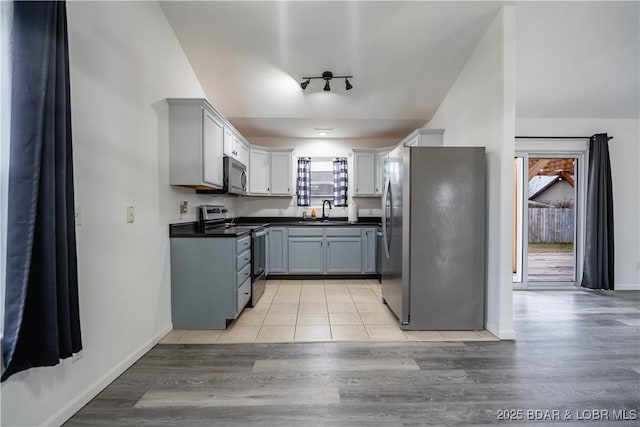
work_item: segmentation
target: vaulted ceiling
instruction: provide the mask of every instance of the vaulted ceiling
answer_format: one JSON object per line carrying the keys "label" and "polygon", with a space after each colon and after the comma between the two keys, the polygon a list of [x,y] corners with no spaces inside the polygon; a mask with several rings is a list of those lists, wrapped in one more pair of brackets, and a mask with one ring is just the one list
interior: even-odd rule
{"label": "vaulted ceiling", "polygon": [[[436,110],[503,2],[285,2],[162,2],[162,7],[209,99],[246,136],[318,137],[318,128],[330,128],[329,137],[401,137],[427,122]],[[638,115],[638,3],[586,5],[582,2],[554,4],[517,3],[518,46],[518,115],[572,117],[588,114],[596,117]],[[323,81],[313,79],[305,91],[299,86],[303,76],[319,76],[325,71],[353,75],[353,89],[346,92],[343,80],[332,79],[330,92],[322,91]]]}

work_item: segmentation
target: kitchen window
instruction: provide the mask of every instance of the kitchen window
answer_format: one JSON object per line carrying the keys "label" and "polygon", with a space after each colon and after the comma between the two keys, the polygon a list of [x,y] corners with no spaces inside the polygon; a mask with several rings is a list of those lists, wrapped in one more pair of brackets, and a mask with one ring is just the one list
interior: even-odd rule
{"label": "kitchen window", "polygon": [[299,158],[298,163],[297,194],[298,192],[298,206],[321,206],[323,200],[330,200],[334,206],[346,206],[347,196],[347,170],[345,158],[329,158],[313,157],[311,158]]}

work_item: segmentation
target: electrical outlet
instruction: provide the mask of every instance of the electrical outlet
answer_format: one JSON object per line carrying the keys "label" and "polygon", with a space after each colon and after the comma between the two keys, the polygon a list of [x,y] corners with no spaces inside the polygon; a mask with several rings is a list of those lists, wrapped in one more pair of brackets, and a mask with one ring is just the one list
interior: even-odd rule
{"label": "electrical outlet", "polygon": [[183,214],[188,214],[188,201],[182,201],[180,204],[180,213]]}
{"label": "electrical outlet", "polygon": [[74,214],[75,222],[75,226],[78,227],[82,225],[82,213],[81,206],[77,205],[76,204]]}
{"label": "electrical outlet", "polygon": [[126,222],[129,223],[134,223],[135,221],[135,210],[134,206],[127,206],[126,213]]}
{"label": "electrical outlet", "polygon": [[278,216],[283,216],[283,209],[278,209]]}
{"label": "electrical outlet", "polygon": [[368,215],[371,216],[373,215],[373,209],[368,209]]}

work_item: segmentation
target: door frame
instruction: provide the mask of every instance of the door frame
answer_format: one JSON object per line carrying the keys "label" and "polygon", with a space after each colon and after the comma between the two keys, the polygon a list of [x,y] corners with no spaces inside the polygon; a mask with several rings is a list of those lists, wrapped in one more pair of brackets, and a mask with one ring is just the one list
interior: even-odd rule
{"label": "door frame", "polygon": [[524,171],[529,169],[523,166],[520,181],[521,186],[517,190],[522,196],[517,210],[521,215],[522,220],[519,229],[516,228],[519,236],[516,240],[521,247],[515,249],[519,256],[519,263],[521,270],[522,282],[513,282],[514,289],[574,289],[580,285],[583,272],[584,252],[584,228],[586,209],[586,200],[587,166],[588,156],[586,142],[580,141],[546,140],[532,140],[520,141],[516,140],[515,158],[522,157],[524,166],[528,165],[529,158],[575,158],[575,195],[574,212],[575,218],[574,237],[575,281],[565,282],[529,282],[527,278],[528,260],[528,200],[525,184]]}

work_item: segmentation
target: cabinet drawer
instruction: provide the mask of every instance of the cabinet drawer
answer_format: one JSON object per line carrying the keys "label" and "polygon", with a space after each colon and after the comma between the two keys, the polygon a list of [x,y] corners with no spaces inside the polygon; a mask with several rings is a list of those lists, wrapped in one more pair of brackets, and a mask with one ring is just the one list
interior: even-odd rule
{"label": "cabinet drawer", "polygon": [[361,236],[361,227],[326,227],[326,236],[348,237],[352,237]]}
{"label": "cabinet drawer", "polygon": [[251,297],[251,281],[249,277],[237,290],[237,297],[236,318],[240,312],[241,312],[248,302]]}
{"label": "cabinet drawer", "polygon": [[251,237],[252,236],[248,235],[247,236],[240,238],[237,239],[236,243],[236,248],[237,254],[239,254],[245,251],[245,250],[250,249]]}
{"label": "cabinet drawer", "polygon": [[315,227],[290,227],[288,231],[288,236],[317,236],[322,237],[324,233],[324,227],[313,226]]}
{"label": "cabinet drawer", "polygon": [[248,264],[251,260],[251,252],[250,250],[246,250],[246,251],[237,256],[236,267],[238,272],[240,270]]}
{"label": "cabinet drawer", "polygon": [[237,279],[236,284],[243,284],[245,280],[250,279],[251,271],[251,264],[247,264],[247,265],[237,272]]}

